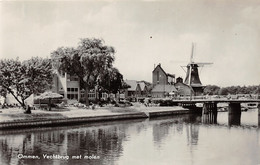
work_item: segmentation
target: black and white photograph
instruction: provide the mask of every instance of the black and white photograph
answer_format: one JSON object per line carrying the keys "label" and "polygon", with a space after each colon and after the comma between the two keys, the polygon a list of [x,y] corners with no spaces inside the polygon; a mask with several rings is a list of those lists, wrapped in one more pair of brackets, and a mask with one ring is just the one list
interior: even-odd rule
{"label": "black and white photograph", "polygon": [[75,0],[0,0],[0,165],[160,165],[260,165],[260,0],[254,0]]}

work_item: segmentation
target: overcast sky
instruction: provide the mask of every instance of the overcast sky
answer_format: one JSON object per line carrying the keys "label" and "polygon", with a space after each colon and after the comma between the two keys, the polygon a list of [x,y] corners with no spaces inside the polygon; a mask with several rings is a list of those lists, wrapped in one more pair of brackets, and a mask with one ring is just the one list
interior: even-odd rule
{"label": "overcast sky", "polygon": [[180,66],[187,65],[190,59],[192,42],[196,43],[194,58],[195,62],[213,62],[214,64],[203,68],[200,72],[200,78],[204,85],[213,84],[221,86],[242,85],[260,85],[260,0],[202,0],[140,1],[96,1],[92,1],[69,1],[65,2],[59,1],[38,1],[32,2],[14,1],[10,2],[0,1],[0,58],[14,58],[18,57],[22,60],[27,59],[33,56],[50,57],[50,53],[59,47],[63,46],[76,47],[80,38],[102,38],[106,45],[113,46],[116,50],[114,66],[118,68],[123,75],[124,79],[152,81],[152,71],[159,62],[166,72],[185,78],[185,73]]}

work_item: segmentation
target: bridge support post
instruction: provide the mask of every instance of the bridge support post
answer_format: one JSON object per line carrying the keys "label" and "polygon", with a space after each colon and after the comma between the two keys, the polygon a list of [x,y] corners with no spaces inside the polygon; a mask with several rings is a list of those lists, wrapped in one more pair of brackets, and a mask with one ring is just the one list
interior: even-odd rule
{"label": "bridge support post", "polygon": [[240,103],[229,103],[228,112],[230,114],[241,114],[241,107]]}
{"label": "bridge support post", "polygon": [[203,104],[202,115],[202,122],[206,124],[216,124],[217,122],[217,103],[211,102],[207,102]]}
{"label": "bridge support post", "polygon": [[214,113],[212,114],[217,114],[217,103],[212,102],[214,103],[204,103],[203,106],[203,111],[202,109],[203,112],[201,113],[205,114]]}

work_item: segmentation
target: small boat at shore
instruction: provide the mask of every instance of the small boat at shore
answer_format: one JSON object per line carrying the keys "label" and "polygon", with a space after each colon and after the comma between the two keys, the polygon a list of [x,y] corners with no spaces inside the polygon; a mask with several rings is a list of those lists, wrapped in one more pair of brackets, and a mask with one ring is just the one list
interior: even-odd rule
{"label": "small boat at shore", "polygon": [[241,108],[254,109],[256,109],[258,107],[258,103],[252,102],[254,103],[249,103],[251,102],[247,103],[243,103],[241,104]]}
{"label": "small boat at shore", "polygon": [[[228,107],[218,107],[218,112],[227,112],[228,111]],[[244,112],[248,111],[248,108],[245,107],[241,107],[241,111]]]}

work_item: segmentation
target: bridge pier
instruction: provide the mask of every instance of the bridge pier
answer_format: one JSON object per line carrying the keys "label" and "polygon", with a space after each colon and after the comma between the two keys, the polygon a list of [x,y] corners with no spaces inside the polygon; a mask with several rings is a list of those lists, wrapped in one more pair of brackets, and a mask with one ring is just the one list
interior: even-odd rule
{"label": "bridge pier", "polygon": [[241,107],[240,103],[229,103],[228,109],[228,113],[231,114],[241,114]]}
{"label": "bridge pier", "polygon": [[259,102],[257,107],[258,109],[258,115],[260,118],[260,102]]}
{"label": "bridge pier", "polygon": [[241,124],[241,113],[239,114],[228,114],[228,125],[231,126],[233,125],[238,126]]}
{"label": "bridge pier", "polygon": [[260,115],[258,115],[258,129],[260,129]]}

